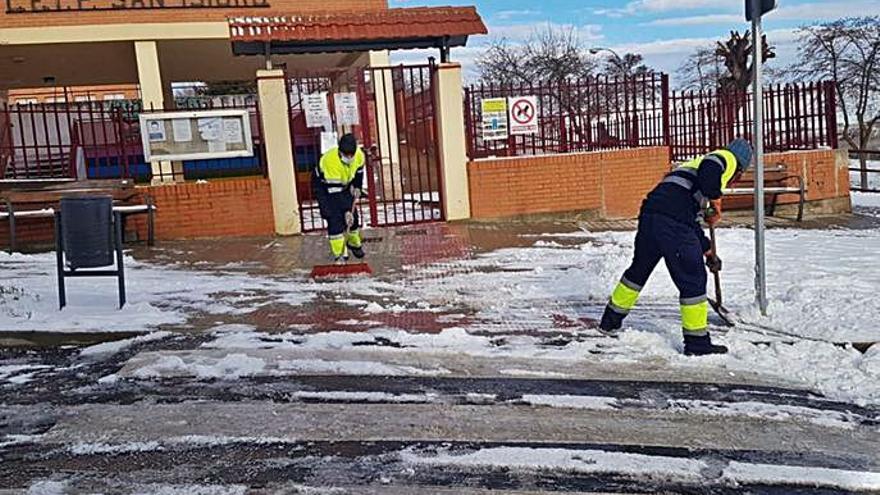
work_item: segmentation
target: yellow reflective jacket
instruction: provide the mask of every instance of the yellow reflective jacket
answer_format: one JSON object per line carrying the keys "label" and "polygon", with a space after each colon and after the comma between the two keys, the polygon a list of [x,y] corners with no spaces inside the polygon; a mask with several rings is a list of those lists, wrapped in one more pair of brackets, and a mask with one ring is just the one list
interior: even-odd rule
{"label": "yellow reflective jacket", "polygon": [[348,189],[352,185],[358,189],[363,189],[363,179],[366,157],[362,149],[358,148],[351,163],[346,165],[341,159],[338,148],[333,148],[323,155],[313,173],[313,182],[316,188],[320,188],[325,192],[331,194],[339,193]]}

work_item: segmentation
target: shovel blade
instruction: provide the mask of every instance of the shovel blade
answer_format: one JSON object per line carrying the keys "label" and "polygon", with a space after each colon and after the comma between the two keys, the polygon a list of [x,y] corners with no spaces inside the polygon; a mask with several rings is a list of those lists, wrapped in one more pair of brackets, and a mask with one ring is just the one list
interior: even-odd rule
{"label": "shovel blade", "polygon": [[731,312],[726,308],[713,299],[709,298],[708,301],[710,305],[726,326],[730,327],[734,327],[735,323],[734,318]]}
{"label": "shovel blade", "polygon": [[367,263],[352,263],[354,264],[334,265],[318,265],[314,266],[311,272],[311,278],[317,279],[331,277],[339,277],[361,275],[370,275],[374,272]]}

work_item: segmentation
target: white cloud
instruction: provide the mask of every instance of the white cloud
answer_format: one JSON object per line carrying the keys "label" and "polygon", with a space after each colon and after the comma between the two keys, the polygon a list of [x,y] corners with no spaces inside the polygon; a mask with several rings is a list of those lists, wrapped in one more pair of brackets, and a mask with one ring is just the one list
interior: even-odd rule
{"label": "white cloud", "polygon": [[[796,5],[783,5],[765,16],[768,21],[815,21],[835,19],[848,15],[873,15],[880,14],[880,0],[864,1],[838,2],[833,1],[818,3],[811,3]],[[657,19],[643,24],[651,26],[687,26],[742,23],[746,22],[743,13],[733,14],[714,13],[702,15]]]}
{"label": "white cloud", "polygon": [[734,2],[730,0],[638,0],[627,3],[624,8],[616,9],[597,9],[593,11],[597,14],[615,17],[626,15],[631,15],[643,12],[649,12],[654,13],[683,10],[707,9],[722,8],[729,11],[735,4],[737,8],[744,8],[742,3]]}
{"label": "white cloud", "polygon": [[531,10],[503,10],[494,14],[494,17],[500,20],[509,20],[515,17],[536,16],[541,14],[541,11]]}
{"label": "white cloud", "polygon": [[[612,48],[619,52],[626,52],[639,53],[646,56],[653,55],[670,55],[674,54],[678,55],[690,53],[697,48],[709,46],[713,46],[721,37],[715,38],[683,38],[660,40],[644,43],[623,44]],[[795,29],[778,29],[765,32],[770,43],[775,46],[786,45],[792,44],[797,38]]]}
{"label": "white cloud", "polygon": [[682,17],[657,19],[643,24],[653,26],[692,26],[701,25],[724,24],[742,23],[744,20],[742,16],[733,14],[711,14],[709,15]]}
{"label": "white cloud", "polygon": [[812,21],[834,19],[850,16],[880,15],[880,1],[875,0],[863,1],[831,1],[793,5],[782,4],[777,10],[767,14],[767,20],[797,20]]}
{"label": "white cloud", "polygon": [[603,39],[602,26],[593,24],[576,26],[572,24],[564,24],[549,22],[539,22],[527,24],[493,25],[489,27],[490,36],[497,38],[504,38],[514,42],[526,40],[533,35],[549,28],[555,31],[564,30],[573,30],[581,42],[590,42]]}

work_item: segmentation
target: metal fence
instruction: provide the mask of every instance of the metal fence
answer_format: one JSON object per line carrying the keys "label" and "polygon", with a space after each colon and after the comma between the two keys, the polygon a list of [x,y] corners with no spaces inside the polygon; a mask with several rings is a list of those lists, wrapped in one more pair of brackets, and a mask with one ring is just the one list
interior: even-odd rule
{"label": "metal fence", "polygon": [[[0,179],[18,179],[79,178],[97,179],[130,178],[143,183],[153,178],[152,166],[144,160],[138,116],[144,111],[139,100],[113,100],[0,106]],[[255,153],[255,157],[236,159],[185,161],[181,169],[186,179],[195,179],[236,175],[265,175],[265,160],[260,120],[257,105],[245,107],[250,111]],[[210,103],[203,108],[227,108]]]}
{"label": "metal fence", "polygon": [[[469,157],[474,158],[494,156],[514,156],[591,151],[664,145],[668,140],[667,131],[669,80],[666,74],[651,73],[632,77],[622,78],[599,76],[586,79],[520,84],[481,84],[465,88],[465,114]],[[491,139],[485,134],[481,101],[490,98],[513,98],[533,95],[537,101],[537,134],[509,136],[501,140]]]}
{"label": "metal fence", "polygon": [[[671,92],[666,74],[647,74],[623,79],[600,76],[584,80],[508,85],[474,85],[465,89],[465,115],[469,158],[473,159],[494,156],[521,156],[654,146],[669,146],[672,161],[682,161],[721,147],[737,136],[751,139],[753,128],[753,94],[746,92]],[[765,150],[771,152],[838,147],[835,90],[830,81],[768,86],[763,93]],[[512,98],[533,95],[537,100],[537,132],[530,135],[507,136],[500,140],[490,139],[482,113],[482,100],[490,98]]]}
{"label": "metal fence", "polygon": [[[768,152],[817,149],[823,147],[834,148],[838,147],[835,92],[832,82],[814,82],[783,85],[771,85],[765,88],[763,96],[764,130],[764,149]],[[754,102],[753,93],[744,92],[673,92],[670,97],[670,138],[671,158],[675,161],[687,160],[723,146],[736,137],[752,138],[754,123],[753,108]]]}
{"label": "metal fence", "polygon": [[880,193],[880,149],[876,150],[869,150],[849,149],[850,166],[849,170],[850,174],[850,185],[852,191]]}
{"label": "metal fence", "polygon": [[[325,224],[311,188],[311,172],[321,159],[322,136],[327,137],[329,132],[354,134],[367,154],[365,185],[367,192],[358,208],[364,225],[383,226],[411,224],[442,220],[441,193],[433,80],[435,66],[431,64],[385,67],[369,67],[327,70],[312,72],[295,71],[288,72],[289,119],[296,167],[296,184],[303,229],[307,231],[320,230]],[[340,121],[336,106],[335,95],[354,92],[357,102],[358,124],[346,124]],[[329,121],[311,126],[306,114],[308,97],[323,94],[327,105]]]}

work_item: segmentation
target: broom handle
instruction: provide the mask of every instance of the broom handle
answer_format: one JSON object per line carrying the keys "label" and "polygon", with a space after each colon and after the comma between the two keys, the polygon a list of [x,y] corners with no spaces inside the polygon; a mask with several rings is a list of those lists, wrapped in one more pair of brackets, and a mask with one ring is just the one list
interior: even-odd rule
{"label": "broom handle", "polygon": [[[722,305],[722,295],[720,278],[720,274],[717,270],[713,272],[713,276],[714,274],[715,292],[716,300],[719,307]],[[710,225],[709,227],[710,233],[711,249],[714,255],[718,255],[717,251],[717,247],[715,230],[714,226]]]}

